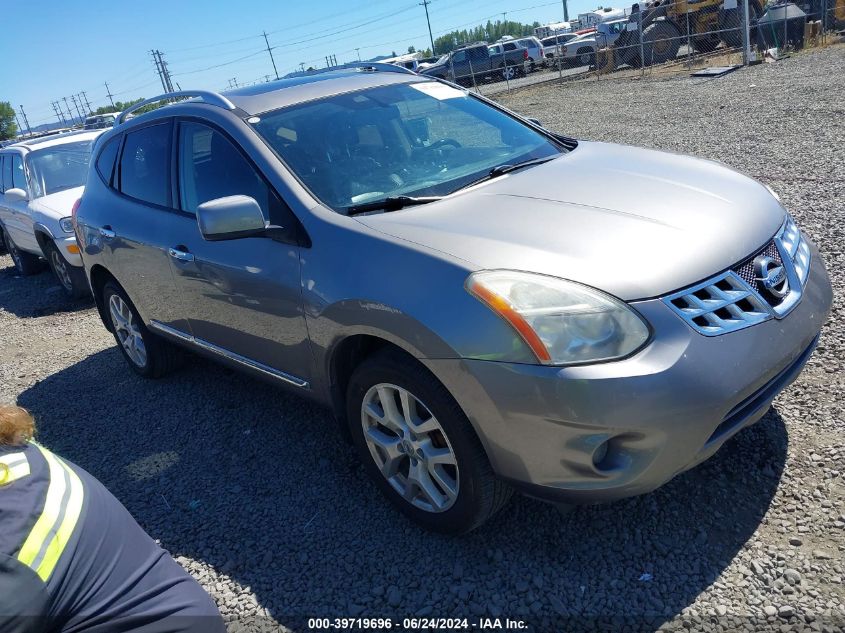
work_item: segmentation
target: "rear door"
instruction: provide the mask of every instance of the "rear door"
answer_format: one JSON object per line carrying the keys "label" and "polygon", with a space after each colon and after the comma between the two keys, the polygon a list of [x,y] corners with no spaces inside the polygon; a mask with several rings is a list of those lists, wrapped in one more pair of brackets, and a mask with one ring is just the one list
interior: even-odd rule
{"label": "rear door", "polygon": [[181,332],[188,331],[187,321],[181,313],[171,272],[168,251],[174,215],[174,206],[170,175],[172,120],[166,120],[131,129],[120,138],[110,140],[103,148],[97,159],[116,148],[111,143],[121,144],[108,197],[92,205],[91,218],[98,225],[89,227],[98,238],[100,260],[117,279],[146,322],[156,321]]}
{"label": "rear door", "polygon": [[[192,332],[201,345],[210,345],[215,351],[239,362],[271,369],[276,376],[299,385],[310,380],[311,357],[301,298],[299,224],[294,215],[253,164],[221,129],[193,120],[178,122],[177,167],[180,212],[175,214],[171,240],[171,263],[177,289]],[[222,241],[205,241],[199,231],[195,213],[199,205],[210,200],[238,194],[250,196],[258,202],[268,223],[286,228],[286,235],[278,238],[252,237]]]}

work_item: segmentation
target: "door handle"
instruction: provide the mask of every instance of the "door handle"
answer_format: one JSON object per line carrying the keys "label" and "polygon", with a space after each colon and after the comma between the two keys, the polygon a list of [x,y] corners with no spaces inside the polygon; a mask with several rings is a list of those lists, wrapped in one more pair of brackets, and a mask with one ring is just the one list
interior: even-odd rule
{"label": "door handle", "polygon": [[106,240],[111,240],[116,237],[116,233],[112,230],[110,226],[107,225],[100,228],[99,231],[101,237]]}
{"label": "door handle", "polygon": [[190,262],[194,261],[195,257],[192,253],[188,252],[182,247],[172,247],[168,249],[168,253],[170,256],[172,258],[182,262]]}

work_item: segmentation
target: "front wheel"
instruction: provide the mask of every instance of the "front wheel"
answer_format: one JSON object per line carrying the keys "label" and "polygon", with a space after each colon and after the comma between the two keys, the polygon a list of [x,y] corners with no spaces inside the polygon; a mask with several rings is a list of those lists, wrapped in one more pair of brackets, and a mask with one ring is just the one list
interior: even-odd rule
{"label": "front wheel", "polygon": [[384,350],[366,359],[353,373],[347,390],[347,413],[352,437],[367,472],[388,499],[401,511],[420,525],[435,531],[454,534],[467,532],[479,526],[498,511],[510,499],[511,489],[494,476],[485,452],[471,425],[455,400],[437,379],[415,360],[395,350]]}
{"label": "front wheel", "polygon": [[132,369],[138,374],[147,378],[158,378],[165,375],[177,367],[181,359],[181,351],[170,343],[158,337],[148,330],[124,290],[112,282],[107,282],[104,287],[102,296],[114,337],[122,354]]}
{"label": "front wheel", "polygon": [[52,271],[58,280],[62,288],[69,298],[76,299],[90,295],[90,290],[83,270],[68,263],[62,255],[56,245],[52,242],[48,242],[45,246],[45,255]]}

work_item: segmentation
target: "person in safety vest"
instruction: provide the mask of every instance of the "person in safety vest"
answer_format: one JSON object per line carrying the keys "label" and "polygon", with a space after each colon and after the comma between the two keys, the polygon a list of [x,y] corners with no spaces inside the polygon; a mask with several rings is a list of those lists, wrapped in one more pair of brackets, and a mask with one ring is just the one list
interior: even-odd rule
{"label": "person in safety vest", "polygon": [[20,407],[0,405],[0,630],[4,633],[94,632],[109,633],[224,633],[225,627],[216,606],[200,585],[145,533],[119,501],[90,474],[33,441],[34,425],[32,417]]}

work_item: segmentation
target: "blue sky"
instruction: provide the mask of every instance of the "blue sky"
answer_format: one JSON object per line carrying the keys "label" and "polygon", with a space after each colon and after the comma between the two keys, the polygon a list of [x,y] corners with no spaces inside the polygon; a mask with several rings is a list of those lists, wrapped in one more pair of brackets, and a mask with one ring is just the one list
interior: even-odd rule
{"label": "blue sky", "polygon": [[[84,91],[93,108],[108,104],[105,81],[117,101],[156,94],[162,89],[149,51],[154,48],[163,52],[173,78],[183,89],[196,88],[223,90],[234,77],[241,84],[262,80],[274,71],[261,34],[266,29],[280,76],[298,68],[300,62],[317,67],[325,66],[325,55],[334,54],[340,63],[357,59],[357,46],[363,59],[392,52],[405,53],[409,44],[421,49],[430,45],[424,10],[417,0],[325,0],[313,1],[251,0],[247,2],[208,0],[141,0],[136,2],[51,0],[5,3],[0,51],[6,61],[0,68],[0,101],[10,101],[17,111],[22,103],[32,126],[57,120],[50,102]],[[544,23],[563,19],[560,0],[432,0],[429,9],[434,35],[502,18],[503,11],[510,20]],[[595,7],[595,0],[569,0],[570,17]]]}

